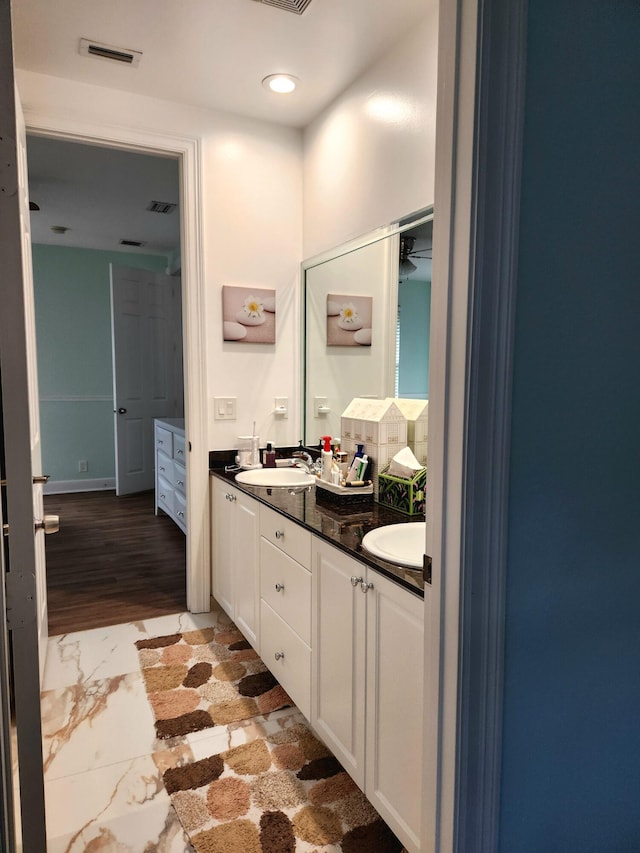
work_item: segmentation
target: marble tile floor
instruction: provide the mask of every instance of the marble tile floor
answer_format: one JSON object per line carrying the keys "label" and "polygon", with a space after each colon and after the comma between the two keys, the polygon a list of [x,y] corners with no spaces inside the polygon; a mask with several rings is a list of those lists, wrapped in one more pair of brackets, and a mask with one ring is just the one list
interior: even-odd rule
{"label": "marble tile floor", "polygon": [[299,711],[289,708],[260,717],[164,741],[156,740],[151,710],[146,696],[135,643],[138,639],[206,627],[224,615],[216,611],[206,614],[178,614],[50,638],[42,694],[43,739],[47,833],[47,853],[152,853],[192,853],[192,849],[174,812],[162,783],[162,774],[167,767],[204,757],[260,736],[267,730],[280,727],[302,718]]}

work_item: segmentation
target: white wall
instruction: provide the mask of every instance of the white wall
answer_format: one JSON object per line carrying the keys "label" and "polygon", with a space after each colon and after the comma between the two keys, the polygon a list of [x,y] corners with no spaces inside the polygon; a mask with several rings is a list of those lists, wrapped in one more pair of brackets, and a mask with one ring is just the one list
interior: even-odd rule
{"label": "white wall", "polygon": [[342,94],[337,100],[304,131],[304,257],[308,258],[432,204],[434,199],[436,79],[437,53],[437,4],[426,11],[424,21]]}
{"label": "white wall", "polygon": [[[210,404],[209,449],[236,447],[236,436],[250,431],[254,419],[263,440],[272,439],[279,444],[297,442],[299,436],[299,349],[300,345],[299,264],[302,254],[302,140],[300,131],[240,117],[19,70],[18,85],[24,109],[106,125],[201,138],[202,149],[204,261],[206,288],[206,355]],[[222,284],[249,285],[277,290],[277,341],[274,346],[222,343]],[[213,396],[237,396],[237,421],[213,421]],[[288,396],[291,410],[288,420],[278,420],[271,414],[275,396]]]}

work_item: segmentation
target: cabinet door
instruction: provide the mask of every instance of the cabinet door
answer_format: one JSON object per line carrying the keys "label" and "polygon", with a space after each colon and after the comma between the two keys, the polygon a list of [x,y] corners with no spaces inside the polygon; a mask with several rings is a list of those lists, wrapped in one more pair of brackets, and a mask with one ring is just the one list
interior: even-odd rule
{"label": "cabinet door", "polygon": [[237,491],[221,480],[211,478],[212,497],[211,506],[212,515],[211,524],[212,546],[211,550],[212,570],[212,589],[214,597],[223,609],[231,618],[235,618],[233,605],[234,597],[233,581],[234,573],[234,539],[232,531],[233,513],[235,500],[231,500],[230,497],[237,498]]}
{"label": "cabinet door", "polygon": [[234,586],[234,619],[238,627],[254,648],[258,651],[259,593],[258,553],[259,549],[259,532],[258,503],[235,489],[228,489],[236,495],[236,500],[231,502],[233,521],[231,528],[231,550],[230,558],[233,562]]}
{"label": "cabinet door", "polygon": [[369,570],[368,579],[373,585],[365,596],[367,600],[367,742],[366,793],[369,800],[411,853],[420,849],[420,827],[422,763],[423,609],[424,601],[376,572]]}
{"label": "cabinet door", "polygon": [[312,575],[314,610],[312,649],[312,698],[311,723],[356,783],[364,790],[365,781],[364,762],[365,740],[365,623],[367,595],[363,594],[359,581],[363,579],[366,567],[337,549],[314,537]]}

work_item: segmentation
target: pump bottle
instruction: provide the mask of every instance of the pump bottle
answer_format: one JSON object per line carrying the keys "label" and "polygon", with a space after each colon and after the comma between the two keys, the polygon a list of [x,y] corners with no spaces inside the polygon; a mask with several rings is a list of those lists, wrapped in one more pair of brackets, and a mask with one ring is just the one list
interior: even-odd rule
{"label": "pump bottle", "polygon": [[333,459],[333,456],[331,448],[331,436],[322,436],[323,448],[321,453],[322,465],[321,479],[327,482],[331,482],[332,478],[331,472]]}

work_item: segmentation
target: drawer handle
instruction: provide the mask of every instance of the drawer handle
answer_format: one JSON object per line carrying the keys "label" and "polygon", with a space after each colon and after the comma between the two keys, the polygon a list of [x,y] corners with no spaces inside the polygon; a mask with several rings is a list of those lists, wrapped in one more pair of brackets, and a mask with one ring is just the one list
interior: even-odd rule
{"label": "drawer handle", "polygon": [[162,499],[166,499],[166,496],[164,494],[160,494],[160,498]]}
{"label": "drawer handle", "polygon": [[275,659],[276,661],[284,659],[285,655],[284,652],[276,652],[275,655]]}
{"label": "drawer handle", "polygon": [[161,472],[165,472],[166,468],[162,466],[161,465],[159,469]]}
{"label": "drawer handle", "polygon": [[230,493],[226,493],[225,497],[227,500],[232,502],[236,500],[236,496],[235,495]]}
{"label": "drawer handle", "polygon": [[184,455],[184,451],[182,449],[178,449],[177,451],[177,455]]}
{"label": "drawer handle", "polygon": [[184,512],[182,511],[178,511],[177,514],[180,517],[184,517]]}
{"label": "drawer handle", "polygon": [[157,443],[162,445],[163,443],[164,445],[164,441],[161,439],[157,439]]}
{"label": "drawer handle", "polygon": [[363,582],[363,578],[361,577],[351,576],[350,580],[352,587],[356,587]]}
{"label": "drawer handle", "polygon": [[176,484],[180,486],[184,486],[184,481],[180,480],[178,480],[177,479]]}
{"label": "drawer handle", "polygon": [[278,530],[276,530],[275,533],[275,538],[279,540],[284,538],[284,531]]}
{"label": "drawer handle", "polygon": [[369,582],[369,583],[362,581],[360,585],[361,589],[361,591],[365,594],[370,590],[374,588],[374,587],[373,583]]}
{"label": "drawer handle", "polygon": [[275,586],[276,591],[279,592],[283,592],[285,588],[284,584],[280,583],[276,583]]}

